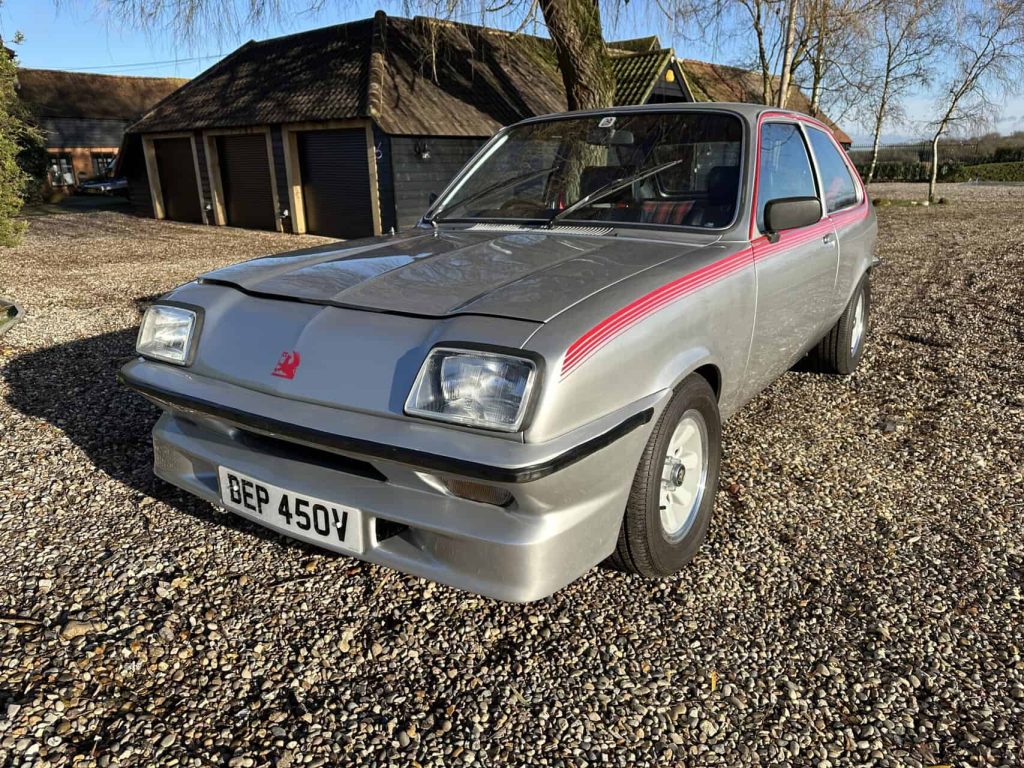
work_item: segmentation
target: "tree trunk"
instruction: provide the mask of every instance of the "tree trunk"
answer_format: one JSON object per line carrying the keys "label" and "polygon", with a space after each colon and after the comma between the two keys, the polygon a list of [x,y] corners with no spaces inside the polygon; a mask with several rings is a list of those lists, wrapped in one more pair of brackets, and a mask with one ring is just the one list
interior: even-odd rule
{"label": "tree trunk", "polygon": [[554,45],[566,93],[568,110],[592,109],[611,106],[614,93],[614,81],[603,38],[598,0],[540,0],[539,3],[548,32]]}
{"label": "tree trunk", "polygon": [[762,31],[758,30],[759,61],[761,66],[762,92],[762,100],[765,105],[770,105],[774,99],[774,95],[772,91],[772,76],[771,69],[764,43]]}
{"label": "tree trunk", "polygon": [[783,57],[777,106],[785,109],[791,82],[794,56],[796,17],[796,0],[790,0],[787,15],[785,47]]}
{"label": "tree trunk", "polygon": [[871,161],[866,179],[866,183],[870,184],[873,180],[874,174],[876,169],[880,145],[880,136],[888,107],[888,98],[891,68],[887,68],[877,111],[875,115]]}
{"label": "tree trunk", "polygon": [[759,2],[755,2],[751,7],[752,22],[756,35],[762,84],[762,104],[769,105],[773,102],[772,83],[772,74],[765,43],[764,30],[761,20],[761,6]]}
{"label": "tree trunk", "polygon": [[872,183],[877,164],[880,145],[880,136],[884,113],[881,108],[876,116],[874,129],[871,161],[865,181],[866,185]]}
{"label": "tree trunk", "polygon": [[821,86],[823,79],[823,63],[820,58],[816,57],[813,69],[813,74],[810,104],[810,112],[811,116],[817,117],[819,112],[821,91]]}
{"label": "tree trunk", "polygon": [[931,159],[932,161],[930,174],[929,185],[928,199],[930,203],[936,203],[936,193],[938,166],[938,144],[943,126],[940,126],[940,128],[933,137],[931,151]]}

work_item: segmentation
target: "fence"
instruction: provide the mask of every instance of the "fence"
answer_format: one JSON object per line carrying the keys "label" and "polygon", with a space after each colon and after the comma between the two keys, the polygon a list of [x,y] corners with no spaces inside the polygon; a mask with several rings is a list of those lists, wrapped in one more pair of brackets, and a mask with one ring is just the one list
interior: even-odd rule
{"label": "fence", "polygon": [[[955,181],[971,177],[970,167],[985,164],[1024,162],[1024,146],[995,146],[990,142],[946,140],[940,142],[938,181]],[[918,182],[928,181],[931,169],[931,146],[929,142],[880,146],[873,181]],[[862,177],[866,178],[871,162],[871,148],[853,148],[849,154]]]}

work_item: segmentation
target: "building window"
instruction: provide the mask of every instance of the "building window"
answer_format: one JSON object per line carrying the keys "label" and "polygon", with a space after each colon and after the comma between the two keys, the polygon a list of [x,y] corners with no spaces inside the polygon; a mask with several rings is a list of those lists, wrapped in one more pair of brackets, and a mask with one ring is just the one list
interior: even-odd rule
{"label": "building window", "polygon": [[74,186],[76,182],[71,156],[68,154],[52,155],[48,169],[48,176],[50,185],[55,188],[60,188]]}
{"label": "building window", "polygon": [[93,166],[93,172],[95,177],[105,176],[111,173],[116,160],[116,153],[92,153],[91,157]]}

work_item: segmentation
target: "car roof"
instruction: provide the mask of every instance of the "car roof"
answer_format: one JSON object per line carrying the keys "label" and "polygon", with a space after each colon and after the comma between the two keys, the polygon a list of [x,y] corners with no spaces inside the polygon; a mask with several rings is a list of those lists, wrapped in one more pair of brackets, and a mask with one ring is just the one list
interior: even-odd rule
{"label": "car roof", "polygon": [[783,114],[800,119],[817,121],[803,113],[761,104],[733,102],[671,102],[673,103],[638,105],[628,105],[586,110],[560,112],[531,117],[521,121],[517,125],[541,121],[571,117],[582,117],[615,114],[629,114],[687,112],[729,112],[755,123],[762,113]]}

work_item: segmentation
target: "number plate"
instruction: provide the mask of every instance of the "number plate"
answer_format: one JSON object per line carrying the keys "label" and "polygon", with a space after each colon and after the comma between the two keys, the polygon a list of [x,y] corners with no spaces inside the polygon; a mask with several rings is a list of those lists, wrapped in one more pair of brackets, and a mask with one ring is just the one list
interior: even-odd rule
{"label": "number plate", "polygon": [[326,547],[361,553],[363,549],[361,514],[359,510],[336,503],[299,494],[250,477],[227,467],[219,467],[220,494],[224,505],[229,509],[289,535]]}

